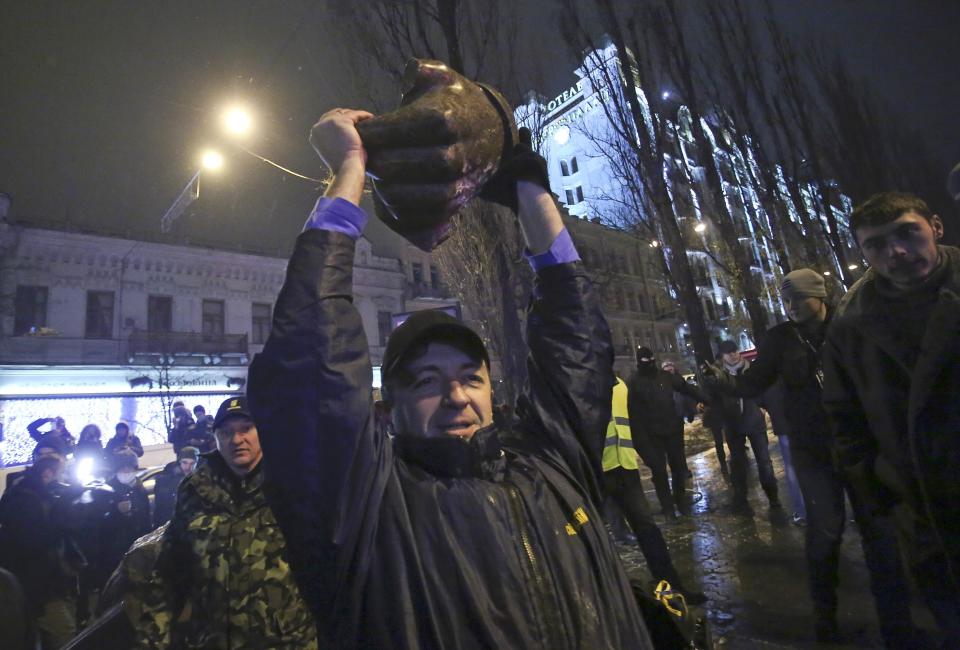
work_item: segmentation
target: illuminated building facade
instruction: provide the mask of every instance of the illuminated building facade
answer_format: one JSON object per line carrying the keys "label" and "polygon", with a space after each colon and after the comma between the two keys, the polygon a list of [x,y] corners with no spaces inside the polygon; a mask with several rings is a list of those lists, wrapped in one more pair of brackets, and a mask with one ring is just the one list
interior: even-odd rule
{"label": "illuminated building facade", "polygon": [[[671,102],[667,91],[662,98],[675,112],[665,117],[654,115],[643,89],[637,89],[649,129],[653,120],[666,119],[674,134],[672,151],[665,155],[664,170],[680,229],[703,244],[687,250],[705,317],[715,340],[735,338],[743,349],[753,347],[743,301],[732,291],[733,285],[708,251],[720,250],[708,217],[702,213],[705,164],[715,164],[724,185],[725,208],[733,218],[740,241],[763,288],[761,300],[774,324],[785,314],[776,291],[782,274],[766,233],[770,232],[769,216],[764,212],[755,185],[757,164],[752,151],[742,151],[730,126],[705,124],[714,146],[712,160],[697,160],[689,111],[679,102]],[[621,80],[633,76],[621,73],[614,46],[587,53],[575,72],[578,81],[554,97],[547,98],[531,93],[527,102],[514,111],[518,124],[532,129],[536,145],[547,160],[551,189],[572,216],[615,226],[638,222],[655,223],[645,215],[637,213],[627,191],[611,165],[609,151],[616,136],[604,110],[611,89],[591,80],[604,78],[596,73],[598,64],[615,69],[610,78]],[[815,214],[810,187],[802,190],[804,205],[796,206],[788,197],[781,168],[775,170],[788,217],[803,230],[797,209]],[[681,319],[673,319],[680,348],[689,353],[688,329]],[[852,205],[842,196],[839,205],[829,206],[840,223],[846,223]],[[659,246],[662,239],[655,234],[644,241],[635,240],[638,250]],[[629,286],[637,281],[651,282],[651,277],[637,278],[628,275],[621,293],[630,293]],[[852,241],[846,231],[843,235],[852,251]],[[837,261],[825,262],[825,268],[835,268]],[[676,300],[669,300],[676,315]]]}

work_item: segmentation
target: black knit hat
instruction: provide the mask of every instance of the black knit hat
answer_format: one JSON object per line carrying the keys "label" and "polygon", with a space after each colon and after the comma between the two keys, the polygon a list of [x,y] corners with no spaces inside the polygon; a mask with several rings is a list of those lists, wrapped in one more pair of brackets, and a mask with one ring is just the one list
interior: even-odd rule
{"label": "black knit hat", "polygon": [[636,350],[636,357],[638,361],[641,359],[653,359],[655,355],[653,351],[649,347],[645,346],[638,346]]}

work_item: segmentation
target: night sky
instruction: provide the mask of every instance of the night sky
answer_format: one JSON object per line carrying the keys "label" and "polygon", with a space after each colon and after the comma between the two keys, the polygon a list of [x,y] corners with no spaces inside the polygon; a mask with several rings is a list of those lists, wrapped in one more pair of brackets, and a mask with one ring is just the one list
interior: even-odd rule
{"label": "night sky", "polygon": [[[0,94],[0,190],[13,195],[12,217],[159,234],[159,219],[198,167],[199,150],[218,143],[220,110],[238,100],[252,108],[258,121],[248,148],[315,178],[324,170],[305,140],[311,123],[329,107],[354,102],[365,80],[348,79],[339,64],[351,51],[324,0],[263,1],[231,0],[129,2],[90,0],[78,2],[26,2],[5,1],[0,9],[0,56],[3,84]],[[869,78],[950,165],[960,160],[960,136],[956,127],[960,94],[957,72],[960,68],[960,3],[929,0],[778,0],[773,4],[792,32],[812,31],[846,55],[855,71]],[[200,201],[175,226],[174,233],[201,242],[279,247],[293,239],[318,192],[316,184],[292,178],[222,143],[227,165],[221,173],[202,177]],[[535,44],[543,61],[568,62],[545,72],[545,95],[562,89],[571,83],[573,63],[551,12],[539,13],[549,2],[520,2],[522,42]]]}

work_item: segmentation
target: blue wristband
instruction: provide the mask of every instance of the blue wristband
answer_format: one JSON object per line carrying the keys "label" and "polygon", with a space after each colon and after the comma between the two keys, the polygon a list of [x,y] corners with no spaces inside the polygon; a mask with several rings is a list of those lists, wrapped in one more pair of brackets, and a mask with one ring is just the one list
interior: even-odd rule
{"label": "blue wristband", "polygon": [[534,272],[538,271],[546,267],[555,265],[580,261],[580,257],[575,247],[568,230],[564,227],[546,252],[536,255],[524,254],[527,260]]}
{"label": "blue wristband", "polygon": [[356,240],[361,236],[365,227],[368,217],[365,211],[349,201],[342,198],[336,198],[320,197],[306,222],[303,230],[314,229],[323,229],[343,233]]}

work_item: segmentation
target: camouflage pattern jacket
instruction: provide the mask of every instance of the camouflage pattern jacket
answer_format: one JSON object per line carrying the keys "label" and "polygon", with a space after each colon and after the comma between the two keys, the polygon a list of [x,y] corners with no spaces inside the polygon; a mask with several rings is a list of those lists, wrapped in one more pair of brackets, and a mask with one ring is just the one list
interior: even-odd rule
{"label": "camouflage pattern jacket", "polygon": [[244,478],[235,477],[217,451],[205,456],[207,462],[180,484],[174,516],[163,534],[159,555],[150,580],[140,586],[137,603],[124,603],[132,617],[140,648],[220,648],[243,649],[284,648],[317,648],[315,619],[300,596],[284,556],[286,543],[262,492],[262,476],[259,467]]}

